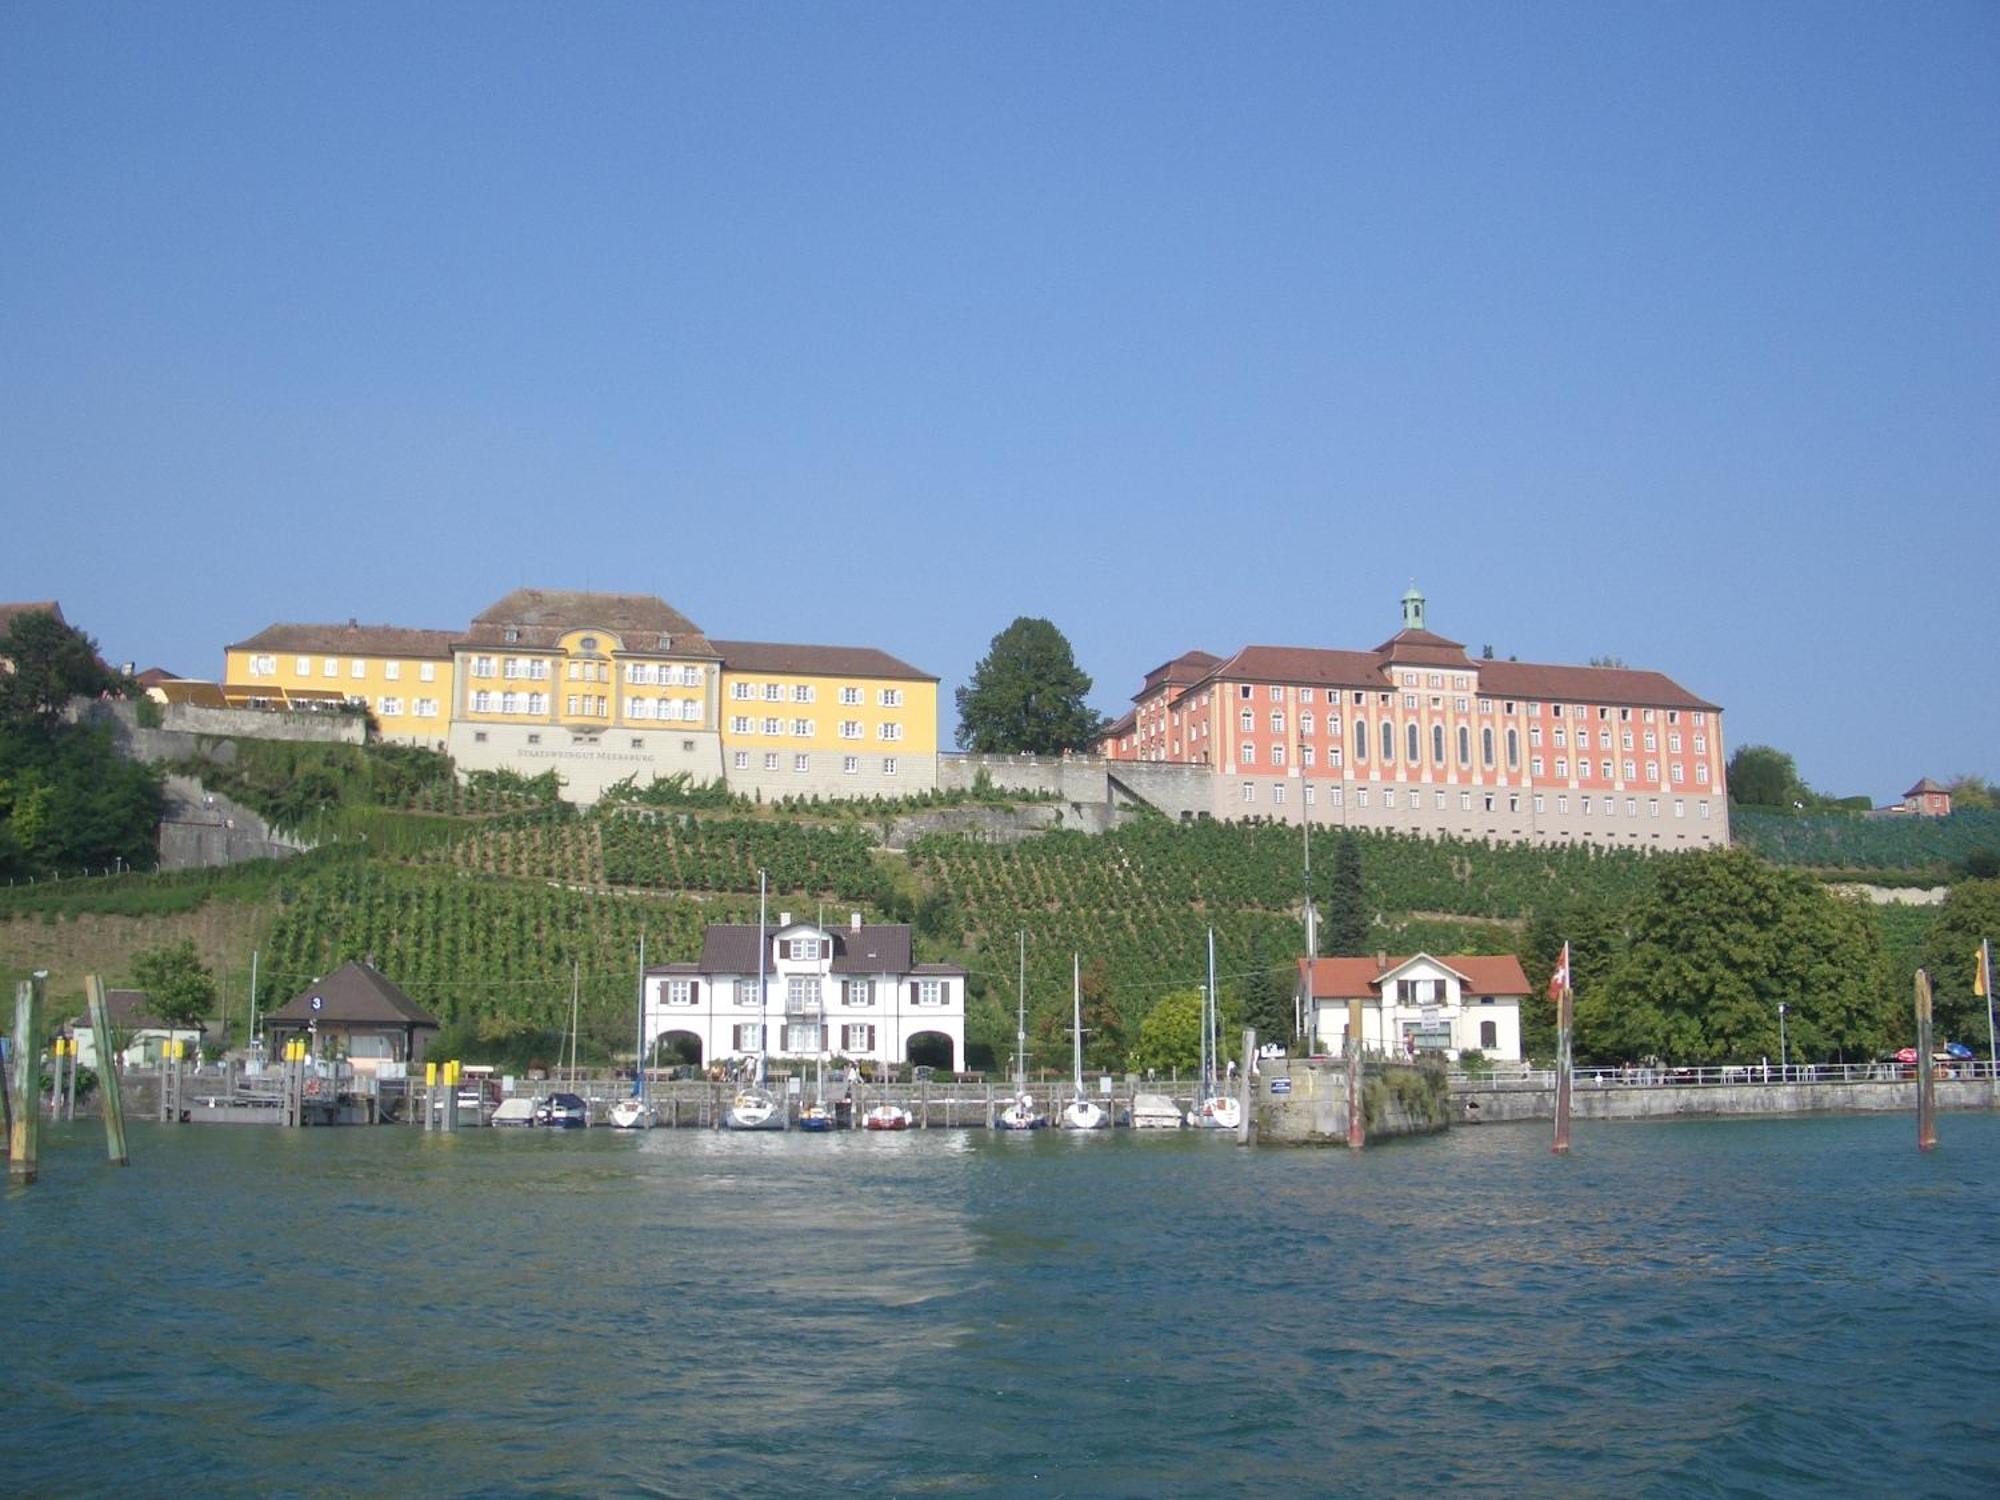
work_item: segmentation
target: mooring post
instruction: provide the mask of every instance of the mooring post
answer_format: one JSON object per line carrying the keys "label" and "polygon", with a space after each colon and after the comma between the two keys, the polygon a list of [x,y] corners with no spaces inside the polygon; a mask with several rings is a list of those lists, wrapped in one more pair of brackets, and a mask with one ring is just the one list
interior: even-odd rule
{"label": "mooring post", "polygon": [[105,1125],[108,1157],[113,1165],[126,1166],[130,1164],[122,1106],[121,1077],[118,1058],[113,1049],[112,1033],[104,989],[100,977],[93,974],[85,977],[85,991],[99,1065],[99,1090]]}
{"label": "mooring post", "polygon": [[1918,1111],[1918,1146],[1921,1151],[1932,1151],[1937,1145],[1935,1114],[1935,1066],[1932,1056],[1933,1034],[1931,981],[1926,970],[1919,968],[1915,974],[1915,1008],[1917,1025]]}
{"label": "mooring post", "polygon": [[1572,1049],[1573,993],[1569,984],[1565,982],[1559,986],[1557,997],[1557,1049],[1555,1091],[1555,1131],[1553,1148],[1554,1154],[1568,1154],[1571,1147],[1571,1116],[1573,1073]]}
{"label": "mooring post", "polygon": [[17,983],[13,1035],[14,1093],[21,1106],[14,1113],[9,1134],[9,1181],[25,1185],[37,1181],[40,1112],[39,1059],[35,1038],[38,1030],[40,1005],[47,974],[38,970],[30,979]]}
{"label": "mooring post", "polygon": [[1239,1121],[1237,1129],[1238,1144],[1252,1144],[1255,1140],[1255,1125],[1253,1113],[1254,1093],[1251,1076],[1257,1049],[1257,1034],[1255,1028],[1246,1028],[1243,1033],[1242,1048],[1242,1064],[1239,1070]]}
{"label": "mooring post", "polygon": [[61,1075],[65,1088],[61,1117],[71,1122],[75,1117],[75,1105],[79,1066],[79,1051],[77,1039],[73,1036],[66,1036],[63,1044],[66,1066]]}

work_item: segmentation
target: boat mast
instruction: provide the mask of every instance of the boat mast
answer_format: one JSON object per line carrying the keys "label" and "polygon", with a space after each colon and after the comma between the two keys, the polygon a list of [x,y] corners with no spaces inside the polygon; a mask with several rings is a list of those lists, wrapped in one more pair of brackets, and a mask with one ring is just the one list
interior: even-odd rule
{"label": "boat mast", "polygon": [[571,1091],[575,1089],[578,1064],[577,1038],[580,991],[580,960],[573,960],[572,1012],[570,1034],[570,1059],[569,1080]]}
{"label": "boat mast", "polygon": [[766,1021],[767,1017],[766,946],[766,901],[767,879],[766,870],[759,869],[759,904],[758,983],[759,1014],[756,1083],[760,1086],[766,1081]]}
{"label": "boat mast", "polygon": [[1214,1041],[1212,1023],[1216,1002],[1215,952],[1213,926],[1207,930],[1207,982],[1205,987],[1202,1020],[1202,1076],[1200,1088],[1201,1097],[1205,1102],[1212,1094],[1215,1068]]}
{"label": "boat mast", "polygon": [[1026,1059],[1025,1038],[1025,929],[1018,933],[1019,949],[1019,976],[1017,982],[1017,1041],[1015,1079],[1017,1093],[1025,1092],[1026,1085],[1025,1064]]}
{"label": "boat mast", "polygon": [[1074,1015],[1073,1036],[1074,1081],[1077,1100],[1082,1100],[1084,1096],[1083,1069],[1083,1052],[1080,1001],[1080,954],[1073,953],[1073,1009]]}
{"label": "boat mast", "polygon": [[639,1095],[643,1104],[650,1101],[650,1081],[647,1061],[645,969],[645,935],[642,929],[638,946],[638,983],[639,995],[638,1018],[638,1061]]}

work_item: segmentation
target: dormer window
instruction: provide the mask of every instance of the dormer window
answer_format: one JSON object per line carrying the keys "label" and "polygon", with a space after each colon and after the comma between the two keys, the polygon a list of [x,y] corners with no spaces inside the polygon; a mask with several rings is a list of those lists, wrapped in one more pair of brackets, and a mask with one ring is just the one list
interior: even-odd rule
{"label": "dormer window", "polygon": [[519,633],[518,628],[510,626],[504,629],[504,641],[508,644],[517,644],[519,640]]}
{"label": "dormer window", "polygon": [[817,961],[820,956],[820,939],[816,937],[790,939],[788,945],[788,957],[795,961]]}
{"label": "dormer window", "polygon": [[580,648],[585,651],[595,651],[599,648],[597,638],[593,636],[586,636],[581,639]]}

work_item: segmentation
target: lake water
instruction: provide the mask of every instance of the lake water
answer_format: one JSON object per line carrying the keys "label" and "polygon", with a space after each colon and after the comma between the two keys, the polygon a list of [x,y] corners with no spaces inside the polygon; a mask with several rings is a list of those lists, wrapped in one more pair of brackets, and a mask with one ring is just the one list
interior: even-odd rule
{"label": "lake water", "polygon": [[1209,1136],[922,1133],[848,1136],[218,1129],[132,1127],[133,1168],[109,1169],[95,1126],[49,1127],[41,1182],[0,1204],[0,1493],[879,1495],[1529,1494],[2000,1494],[2000,1116],[1949,1115],[1940,1151],[1921,1156],[1906,1117],[1579,1126],[1574,1156],[1553,1158],[1546,1127],[1489,1127],[1368,1150],[1245,1150]]}

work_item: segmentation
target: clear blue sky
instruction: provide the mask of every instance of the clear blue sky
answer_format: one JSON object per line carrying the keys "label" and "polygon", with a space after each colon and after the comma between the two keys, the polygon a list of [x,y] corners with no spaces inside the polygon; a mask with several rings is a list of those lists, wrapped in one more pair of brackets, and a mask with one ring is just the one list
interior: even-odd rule
{"label": "clear blue sky", "polygon": [[214,676],[225,644],[281,619],[453,627],[519,584],[659,592],[716,636],[877,645],[942,676],[946,698],[1014,616],[1047,615],[1067,633],[1109,713],[1167,656],[1258,643],[1367,648],[1389,635],[1413,577],[1440,632],[1536,661],[1614,654],[1724,704],[1729,742],[1777,742],[1821,789],[1891,798],[1920,775],[2000,774],[2000,612],[1989,557],[2000,492],[2000,4],[1442,4],[92,4],[0,5],[0,599],[55,596],[112,658]]}

